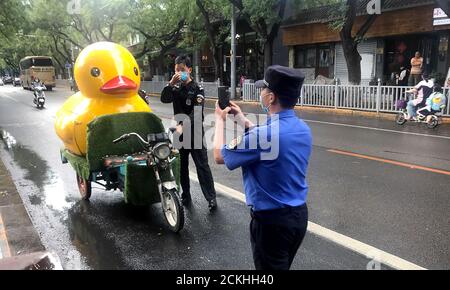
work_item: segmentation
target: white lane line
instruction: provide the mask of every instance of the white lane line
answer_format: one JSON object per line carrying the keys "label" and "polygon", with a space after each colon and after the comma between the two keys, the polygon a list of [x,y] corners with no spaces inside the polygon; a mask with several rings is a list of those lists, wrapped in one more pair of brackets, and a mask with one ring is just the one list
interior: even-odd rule
{"label": "white lane line", "polygon": [[[400,270],[425,270],[427,269],[422,267],[391,254],[359,241],[336,232],[321,226],[312,222],[308,222],[308,232],[332,242],[333,242],[343,247],[387,266]],[[228,196],[244,203],[245,203],[245,195],[240,192],[216,182],[214,184],[217,191],[219,191]],[[190,179],[198,183],[199,181],[195,172],[190,171]]]}
{"label": "white lane line", "polygon": [[425,134],[410,132],[406,132],[394,130],[378,128],[362,126],[347,124],[341,123],[337,123],[321,121],[314,120],[302,119],[306,122],[310,123],[314,123],[330,125],[345,127],[357,128],[362,129],[378,131],[401,134],[418,136],[435,138],[444,139],[450,139],[450,137],[448,136],[442,136]]}
{"label": "white lane line", "polygon": [[11,97],[6,95],[0,94],[0,97],[9,99],[17,103],[19,103],[19,101]]}
{"label": "white lane line", "polygon": [[[417,136],[428,137],[436,138],[441,139],[449,139],[450,141],[450,136],[443,136],[426,134],[410,132],[406,132],[388,129],[379,128],[363,126],[347,124],[343,123],[338,123],[322,121],[313,120],[305,119],[301,119],[304,121],[310,123],[326,124],[327,125],[339,126],[346,127],[363,129],[370,130],[386,132]],[[210,110],[215,110],[210,108],[205,108],[205,109]]]}

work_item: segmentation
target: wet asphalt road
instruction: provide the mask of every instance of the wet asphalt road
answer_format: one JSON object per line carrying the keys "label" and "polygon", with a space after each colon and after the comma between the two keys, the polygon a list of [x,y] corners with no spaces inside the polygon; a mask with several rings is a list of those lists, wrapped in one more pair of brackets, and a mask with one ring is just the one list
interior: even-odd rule
{"label": "wet asphalt road", "polygon": [[[2,144],[0,156],[11,173],[19,192],[45,247],[56,252],[61,258],[66,269],[253,269],[248,232],[249,214],[244,204],[219,192],[219,211],[210,215],[198,184],[192,181],[193,205],[186,209],[186,225],[181,234],[175,235],[167,230],[158,204],[148,208],[132,208],[124,204],[120,192],[105,192],[96,186],[90,203],[80,202],[74,171],[67,165],[61,164],[59,154],[61,144],[53,130],[55,113],[71,92],[61,89],[48,93],[46,110],[38,110],[32,105],[32,92],[9,86],[0,87],[0,128],[10,133],[16,141],[9,150]],[[310,194],[309,200],[310,220],[317,224],[429,269],[450,269],[450,234],[450,175],[416,169],[330,152],[331,149],[361,154],[450,171],[450,130],[447,125],[432,131],[412,124],[400,129],[390,121],[324,115],[315,113],[302,113],[302,117],[308,120],[314,135],[314,151],[309,172]],[[315,234],[308,234],[292,269],[365,269],[370,259]],[[213,164],[211,159],[211,164],[215,181],[242,192],[241,171],[228,172],[225,168]],[[153,99],[152,109],[167,121],[171,114],[171,108]],[[396,130],[433,136],[405,134],[377,129]],[[338,124],[357,125],[376,129],[348,127]],[[245,106],[246,112],[255,111],[253,107]]]}

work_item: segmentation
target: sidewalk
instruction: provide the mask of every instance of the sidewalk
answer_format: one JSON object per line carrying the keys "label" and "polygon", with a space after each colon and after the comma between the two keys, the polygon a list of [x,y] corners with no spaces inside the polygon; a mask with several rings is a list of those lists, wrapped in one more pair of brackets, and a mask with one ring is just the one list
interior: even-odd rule
{"label": "sidewalk", "polygon": [[39,236],[34,227],[23,204],[20,196],[13,182],[9,173],[0,158],[0,259],[32,253],[36,252],[43,251],[44,247],[41,243]]}

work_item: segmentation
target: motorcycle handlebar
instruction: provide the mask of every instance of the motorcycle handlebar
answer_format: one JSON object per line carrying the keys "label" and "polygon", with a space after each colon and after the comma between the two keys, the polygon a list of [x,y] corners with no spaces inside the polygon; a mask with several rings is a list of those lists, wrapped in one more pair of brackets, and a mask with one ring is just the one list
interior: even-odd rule
{"label": "motorcycle handlebar", "polygon": [[114,144],[116,144],[123,141],[127,140],[129,138],[129,134],[124,134],[126,135],[123,135],[120,137],[114,140],[113,141]]}
{"label": "motorcycle handlebar", "polygon": [[139,134],[135,133],[131,133],[123,135],[117,139],[112,142],[115,144],[124,141],[128,139],[132,136],[138,138],[140,142],[144,145],[148,145],[148,141],[147,143]]}

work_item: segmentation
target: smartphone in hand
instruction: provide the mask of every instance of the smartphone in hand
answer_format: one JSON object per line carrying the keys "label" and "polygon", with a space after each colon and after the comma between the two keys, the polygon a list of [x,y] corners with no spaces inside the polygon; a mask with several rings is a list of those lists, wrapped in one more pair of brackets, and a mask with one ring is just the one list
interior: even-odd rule
{"label": "smartphone in hand", "polygon": [[230,99],[228,95],[226,94],[219,96],[219,107],[223,110],[230,106]]}

